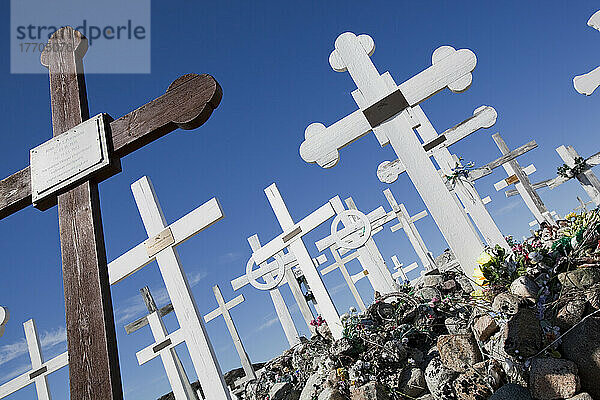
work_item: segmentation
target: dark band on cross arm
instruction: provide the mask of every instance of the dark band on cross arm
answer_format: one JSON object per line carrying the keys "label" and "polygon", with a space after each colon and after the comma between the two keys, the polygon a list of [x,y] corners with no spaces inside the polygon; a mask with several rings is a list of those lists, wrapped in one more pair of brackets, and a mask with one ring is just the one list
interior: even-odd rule
{"label": "dark band on cross arm", "polygon": [[447,140],[446,136],[442,134],[436,138],[429,142],[423,145],[423,149],[427,152],[435,148]]}
{"label": "dark band on cross arm", "polygon": [[401,112],[410,106],[410,105],[399,89],[392,93],[365,109],[363,112],[371,127],[376,127],[385,121]]}
{"label": "dark band on cross arm", "polygon": [[33,372],[29,375],[30,380],[32,380],[41,375],[42,375],[47,372],[47,366],[44,366],[39,369]]}
{"label": "dark band on cross arm", "polygon": [[302,233],[302,230],[300,226],[297,227],[289,233],[287,234],[282,238],[285,244],[287,242],[299,234]]}
{"label": "dark band on cross arm", "polygon": [[153,347],[153,352],[156,353],[167,347],[172,343],[170,338],[168,339],[167,339],[161,343]]}

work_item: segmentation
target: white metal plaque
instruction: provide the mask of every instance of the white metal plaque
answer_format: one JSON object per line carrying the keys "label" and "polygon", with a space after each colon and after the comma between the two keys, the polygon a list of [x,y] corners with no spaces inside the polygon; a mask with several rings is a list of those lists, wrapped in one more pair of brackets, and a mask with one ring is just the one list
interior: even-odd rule
{"label": "white metal plaque", "polygon": [[30,161],[32,196],[32,201],[34,205],[43,199],[54,195],[62,189],[78,181],[84,180],[94,173],[110,164],[107,141],[107,131],[103,114],[100,114],[30,150]]}

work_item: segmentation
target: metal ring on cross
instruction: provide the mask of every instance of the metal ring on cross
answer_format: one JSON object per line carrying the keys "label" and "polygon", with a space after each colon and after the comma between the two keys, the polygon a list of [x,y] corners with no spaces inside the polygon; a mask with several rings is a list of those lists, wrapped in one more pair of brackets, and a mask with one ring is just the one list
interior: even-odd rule
{"label": "metal ring on cross", "polygon": [[[281,255],[276,253],[273,257],[275,260],[270,263],[265,263],[257,269],[252,269],[255,264],[253,257],[248,260],[246,268],[246,275],[250,284],[254,287],[260,290],[271,290],[278,286],[283,280],[285,272],[285,264]],[[277,268],[274,270],[269,266],[276,262]],[[261,278],[266,282],[262,283],[257,280]],[[275,276],[270,274],[275,273]],[[268,277],[274,277],[271,279]]]}
{"label": "metal ring on cross", "polygon": [[[371,224],[367,216],[363,213],[354,209],[349,209],[337,214],[332,223],[331,228],[331,234],[335,239],[338,246],[347,249],[356,249],[364,245],[371,236]],[[342,237],[337,229],[337,228],[343,217],[344,217],[350,220],[356,219],[360,221],[362,226],[357,229],[359,233],[362,229],[361,235],[354,235],[357,231],[353,232],[346,237]]]}

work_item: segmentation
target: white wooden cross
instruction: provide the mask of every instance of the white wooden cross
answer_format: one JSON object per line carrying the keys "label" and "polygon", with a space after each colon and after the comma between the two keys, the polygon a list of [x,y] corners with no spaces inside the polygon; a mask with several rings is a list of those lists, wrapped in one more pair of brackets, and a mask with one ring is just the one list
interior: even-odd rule
{"label": "white wooden cross", "polygon": [[416,253],[421,261],[426,271],[432,270],[436,268],[436,264],[430,251],[428,250],[426,245],[416,227],[415,222],[427,216],[427,211],[423,211],[411,217],[403,203],[398,204],[393,194],[390,189],[385,189],[384,194],[391,207],[391,210],[388,214],[391,218],[396,219],[400,222],[390,228],[393,233],[401,229],[403,229]]}
{"label": "white wooden cross", "polygon": [[418,268],[420,266],[416,262],[409,265],[409,266],[405,267],[399,261],[396,255],[391,257],[394,264],[396,272],[392,275],[396,279],[401,278],[403,283],[410,284],[410,280],[407,276],[407,272],[408,273]]}
{"label": "white wooden cross", "polygon": [[[155,349],[160,356],[170,385],[176,400],[198,400],[199,397],[191,386],[188,377],[182,364],[176,352],[176,348],[170,347],[171,348]],[[143,287],[140,291],[149,314],[129,324],[125,328],[127,334],[134,332],[146,325],[150,326],[155,343],[163,343],[167,337],[168,333],[161,318],[174,309],[170,304],[160,309],[158,309],[148,287]]]}
{"label": "white wooden cross", "polygon": [[335,215],[335,211],[329,202],[328,202],[296,224],[294,222],[275,184],[266,188],[265,192],[278,221],[284,232],[262,247],[253,252],[252,259],[259,265],[276,255],[287,247],[297,260],[299,268],[303,273],[319,307],[320,312],[327,323],[334,338],[339,340],[342,336],[343,329],[339,315],[303,242],[302,237]]}
{"label": "white wooden cross", "polygon": [[7,308],[0,306],[0,337],[2,337],[4,333],[6,324],[8,323],[10,316],[9,310]]}
{"label": "white wooden cross", "polygon": [[[576,175],[570,174],[567,177],[563,176],[558,176],[551,181],[548,186],[552,189],[573,178],[577,179],[592,201],[598,206],[600,205],[600,181],[590,168],[600,164],[600,151],[584,160],[583,171]],[[556,150],[559,155],[567,166],[570,168],[576,167],[576,160],[583,160],[572,146],[559,146]]]}
{"label": "white wooden cross", "polygon": [[[509,177],[493,185],[497,191],[501,190],[509,185],[515,184],[516,189],[531,212],[539,223],[546,222],[552,225],[555,223],[549,212],[529,180],[527,172],[532,172],[536,170],[534,166],[527,167],[533,171],[527,171],[521,167],[515,158],[502,165]],[[491,136],[503,155],[509,154],[510,150],[498,132]]]}
{"label": "white wooden cross", "polygon": [[27,321],[23,324],[25,332],[26,341],[32,367],[32,369],[0,386],[0,399],[4,398],[13,393],[33,383],[35,386],[38,400],[51,400],[51,396],[47,380],[48,375],[68,365],[68,353],[65,352],[46,362],[43,362],[42,351],[35,323],[33,319]]}
{"label": "white wooden cross", "polygon": [[[290,313],[278,288],[287,283],[297,304],[305,322],[312,335],[316,332],[316,327],[310,324],[315,318],[309,306],[298,279],[303,276],[298,267],[298,262],[293,253],[280,251],[273,262],[263,262],[256,271],[251,269],[255,263],[252,256],[247,264],[246,274],[231,281],[232,288],[235,291],[249,284],[260,290],[268,290],[270,294],[279,319],[289,344],[291,348],[300,342],[299,335],[291,317]],[[255,253],[261,246],[258,235],[253,235],[247,239],[252,250]],[[325,255],[312,259],[315,268],[328,260]],[[257,280],[261,278],[265,281],[263,285]]]}
{"label": "white wooden cross", "polygon": [[328,127],[320,123],[313,123],[305,130],[305,139],[300,148],[300,155],[306,162],[315,163],[325,168],[333,167],[339,159],[339,149],[372,131],[382,146],[390,143],[446,240],[460,261],[465,273],[472,275],[476,259],[484,249],[467,216],[447,190],[443,181],[413,130],[420,123],[410,109],[446,87],[455,92],[465,91],[472,82],[472,72],[476,65],[476,55],[468,49],[456,50],[449,46],[443,46],[435,50],[432,56],[432,66],[397,87],[389,73],[380,75],[370,58],[376,48],[373,39],[367,35],[356,36],[353,32],[345,32],[335,40],[335,48],[329,58],[330,65],[337,72],[348,71],[359,89],[351,93],[360,109]]}
{"label": "white wooden cross", "polygon": [[219,307],[203,317],[206,323],[222,315],[226,323],[227,328],[233,340],[237,352],[240,358],[241,364],[245,374],[245,376],[234,383],[239,387],[240,385],[253,380],[257,377],[249,358],[245,350],[242,342],[229,311],[229,310],[245,301],[243,295],[240,295],[226,303],[220,290],[218,285],[213,286],[213,291]]}
{"label": "white wooden cross", "polygon": [[[555,221],[557,221],[561,219],[560,215],[555,211],[551,211],[550,214]],[[532,227],[533,227],[540,224],[539,223],[537,220],[533,220],[529,222],[529,226]]]}
{"label": "white wooden cross", "polygon": [[594,204],[594,202],[593,201],[585,202],[578,196],[577,197],[577,201],[578,199],[579,206],[575,208],[575,211],[581,210],[581,213],[587,213],[588,211],[587,205]]}
{"label": "white wooden cross", "polygon": [[[592,94],[599,85],[600,87],[600,66],[586,74],[573,77],[574,88],[580,93],[588,96]],[[600,10],[591,16],[587,24],[591,27],[599,31],[600,31]]]}
{"label": "white wooden cross", "polygon": [[143,242],[116,259],[109,264],[109,278],[111,285],[120,281],[156,260],[176,315],[180,328],[168,335],[165,340],[145,348],[136,354],[140,365],[157,356],[160,350],[174,347],[184,342],[186,343],[195,371],[207,399],[230,399],[230,392],[226,385],[212,345],[206,333],[205,327],[181,264],[176,247],[194,235],[222,219],[224,216],[218,200],[214,198],[172,224],[168,226],[152,185],[148,177],[144,177],[131,185],[134,197],[149,239]]}
{"label": "white wooden cross", "polygon": [[[344,208],[340,198],[336,196],[329,201],[337,214],[332,223],[329,235],[315,243],[317,249],[321,252],[329,248],[334,257],[335,262],[321,271],[323,275],[339,268],[342,274],[361,309],[365,307],[351,277],[346,269],[345,265],[353,259],[357,258],[364,270],[363,275],[368,278],[374,290],[382,294],[394,292],[397,288],[380,252],[373,239],[373,235],[381,230],[386,221],[387,216],[382,206],[366,215],[358,210],[352,198],[346,199],[348,210]],[[356,250],[344,258],[341,256],[352,250]],[[337,230],[340,222],[344,225],[343,229]]]}

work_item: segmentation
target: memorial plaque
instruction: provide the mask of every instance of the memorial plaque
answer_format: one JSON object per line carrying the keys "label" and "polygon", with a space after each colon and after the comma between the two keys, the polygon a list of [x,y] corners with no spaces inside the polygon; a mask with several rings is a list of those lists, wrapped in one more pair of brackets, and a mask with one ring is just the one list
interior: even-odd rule
{"label": "memorial plaque", "polygon": [[519,180],[517,176],[515,175],[513,175],[509,177],[505,179],[505,180],[508,186],[509,185],[514,184],[519,182]]}
{"label": "memorial plaque", "polygon": [[145,243],[147,251],[149,257],[152,257],[164,249],[171,246],[175,243],[174,237],[170,228],[166,228],[154,237],[147,239]]}
{"label": "memorial plaque", "polygon": [[56,196],[63,189],[84,180],[88,179],[93,174],[109,166],[110,162],[107,135],[107,125],[105,119],[105,114],[99,114],[64,133],[30,150],[30,157],[32,201],[36,208],[42,200]]}

